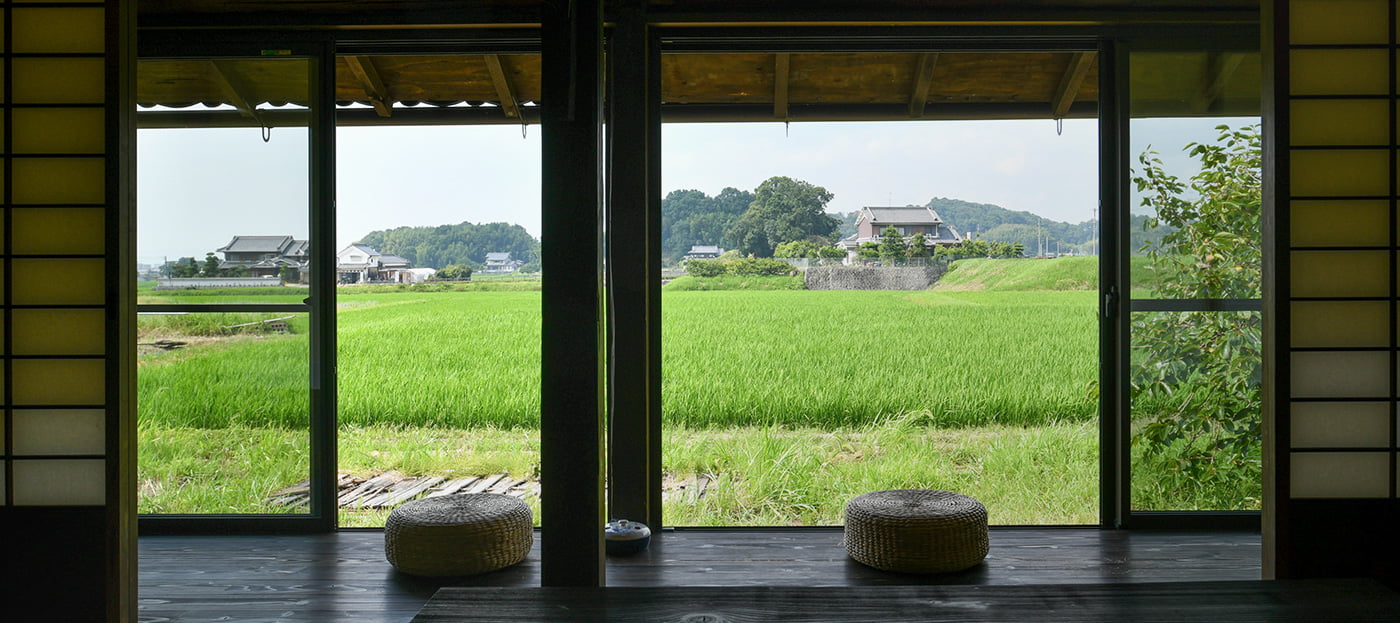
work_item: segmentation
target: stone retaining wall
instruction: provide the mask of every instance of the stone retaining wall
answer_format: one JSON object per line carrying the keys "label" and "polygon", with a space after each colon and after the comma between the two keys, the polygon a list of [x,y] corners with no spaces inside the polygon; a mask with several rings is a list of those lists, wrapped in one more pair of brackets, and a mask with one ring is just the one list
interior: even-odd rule
{"label": "stone retaining wall", "polygon": [[807,289],[812,290],[925,290],[940,278],[946,270],[946,266],[940,264],[926,267],[902,267],[896,268],[874,267],[815,267],[807,269],[804,273],[804,279]]}

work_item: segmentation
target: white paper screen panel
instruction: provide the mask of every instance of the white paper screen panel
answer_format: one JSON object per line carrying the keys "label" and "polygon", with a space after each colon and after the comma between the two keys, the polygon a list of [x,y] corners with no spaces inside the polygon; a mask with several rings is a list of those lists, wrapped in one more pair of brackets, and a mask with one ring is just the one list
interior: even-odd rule
{"label": "white paper screen panel", "polygon": [[1389,498],[1390,488],[1390,455],[1386,452],[1344,453],[1308,453],[1294,452],[1291,458],[1291,496],[1295,498]]}
{"label": "white paper screen panel", "polygon": [[105,461],[98,459],[13,460],[14,480],[13,496],[15,505],[40,506],[101,505],[105,503]]}

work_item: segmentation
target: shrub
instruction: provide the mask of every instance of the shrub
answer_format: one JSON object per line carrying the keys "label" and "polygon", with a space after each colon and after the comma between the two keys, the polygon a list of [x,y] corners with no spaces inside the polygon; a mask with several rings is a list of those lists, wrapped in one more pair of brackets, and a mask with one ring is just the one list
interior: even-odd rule
{"label": "shrub", "polygon": [[726,263],[718,260],[700,260],[699,259],[686,261],[684,266],[687,274],[697,277],[714,277],[725,274],[727,271]]}
{"label": "shrub", "polygon": [[779,260],[768,258],[742,258],[728,263],[726,273],[741,276],[776,276],[793,274],[797,270],[788,263]]}

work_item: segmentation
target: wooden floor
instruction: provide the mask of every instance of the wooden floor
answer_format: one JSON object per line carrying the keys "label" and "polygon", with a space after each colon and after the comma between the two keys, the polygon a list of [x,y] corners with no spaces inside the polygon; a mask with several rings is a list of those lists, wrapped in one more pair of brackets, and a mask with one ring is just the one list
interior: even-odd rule
{"label": "wooden floor", "polygon": [[[846,558],[839,531],[667,531],[656,536],[650,549],[633,557],[609,559],[608,586],[631,587],[686,586],[765,587],[959,585],[996,586],[1019,585],[1248,581],[1260,578],[1260,539],[1256,533],[1178,533],[1105,531],[1086,529],[992,529],[990,555],[984,564],[965,572],[934,577],[883,573]],[[446,586],[539,587],[538,541],[526,562],[504,570],[475,577],[428,580],[396,573],[384,559],[381,531],[345,531],[333,534],[306,536],[150,536],[139,539],[139,606],[143,623],[174,621],[297,621],[407,623],[439,588]]]}
{"label": "wooden floor", "polygon": [[537,621],[635,623],[668,621],[698,623],[781,621],[814,623],[919,622],[973,623],[977,622],[1064,621],[1107,623],[1178,623],[1201,622],[1257,623],[1299,622],[1394,623],[1400,615],[1400,595],[1371,580],[1268,581],[998,586],[750,587],[610,587],[605,589],[444,587],[414,619],[412,623],[501,623]]}

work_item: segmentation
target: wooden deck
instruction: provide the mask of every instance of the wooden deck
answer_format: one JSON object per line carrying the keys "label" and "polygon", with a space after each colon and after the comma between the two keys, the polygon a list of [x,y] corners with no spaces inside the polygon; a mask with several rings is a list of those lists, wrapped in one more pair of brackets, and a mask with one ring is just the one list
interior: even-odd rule
{"label": "wooden deck", "polygon": [[[937,577],[882,573],[846,559],[839,530],[666,531],[656,536],[650,549],[634,557],[609,559],[608,586],[629,587],[818,587],[944,585],[1009,586],[1130,583],[1252,581],[1260,578],[1260,540],[1258,534],[1134,532],[1076,529],[992,529],[990,555],[984,564],[965,572]],[[438,589],[445,586],[539,587],[539,542],[523,564],[478,577],[426,580],[397,573],[384,560],[381,531],[349,530],[327,535],[230,536],[152,536],[140,538],[139,610],[143,623],[190,621],[270,622],[279,620],[408,623]]]}

